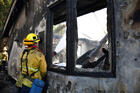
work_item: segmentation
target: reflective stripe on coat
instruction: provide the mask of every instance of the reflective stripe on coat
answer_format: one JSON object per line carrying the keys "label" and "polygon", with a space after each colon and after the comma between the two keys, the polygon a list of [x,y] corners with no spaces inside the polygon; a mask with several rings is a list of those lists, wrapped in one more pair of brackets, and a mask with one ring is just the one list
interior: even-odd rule
{"label": "reflective stripe on coat", "polygon": [[[27,61],[28,71],[29,75],[30,75],[35,72],[37,73],[33,74],[35,75],[30,78],[34,79],[40,79],[40,80],[46,75],[47,69],[47,65],[45,60],[45,56],[42,54],[44,53],[42,53],[36,49],[31,49],[29,52],[28,57],[27,55],[28,63]],[[27,52],[23,55],[22,70],[22,74],[27,75],[26,60],[25,61],[27,53]],[[23,80],[23,84],[28,87],[31,87],[32,85],[32,83],[29,79],[25,78]],[[20,61],[19,64],[21,70],[21,58],[22,54],[21,52],[20,59]]]}

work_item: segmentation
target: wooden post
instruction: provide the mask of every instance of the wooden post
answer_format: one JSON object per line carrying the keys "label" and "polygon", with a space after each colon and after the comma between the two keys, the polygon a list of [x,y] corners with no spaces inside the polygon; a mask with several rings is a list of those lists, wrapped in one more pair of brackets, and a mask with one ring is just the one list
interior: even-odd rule
{"label": "wooden post", "polygon": [[47,8],[47,13],[46,26],[46,59],[48,67],[52,64],[52,47],[53,33],[53,16],[52,12],[48,9]]}
{"label": "wooden post", "polygon": [[111,45],[111,49],[110,47],[111,53],[110,52],[111,56],[110,54],[111,60],[109,61],[112,61],[111,67],[111,71],[114,77],[116,77],[116,42],[115,44],[116,40],[116,36],[115,32],[116,34],[115,20],[115,5],[114,7],[115,3],[115,0],[107,0],[108,4],[107,2],[107,28],[108,32],[109,42]]}
{"label": "wooden post", "polygon": [[77,53],[77,44],[78,40],[77,25],[77,11],[76,7],[77,3],[77,0],[66,0],[66,4],[67,16],[66,21],[67,25],[66,40],[67,38],[66,42],[67,40],[66,47],[66,59],[67,57],[66,64],[67,62],[66,66],[67,74],[72,74],[74,72],[75,64]]}

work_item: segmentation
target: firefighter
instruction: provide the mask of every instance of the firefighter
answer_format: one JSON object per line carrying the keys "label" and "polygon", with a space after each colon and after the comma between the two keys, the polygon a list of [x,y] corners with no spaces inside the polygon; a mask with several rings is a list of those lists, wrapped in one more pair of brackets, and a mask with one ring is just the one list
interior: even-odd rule
{"label": "firefighter", "polygon": [[2,71],[2,62],[3,56],[2,52],[0,52],[0,71]]}
{"label": "firefighter", "polygon": [[[42,78],[44,78],[46,74],[47,70],[47,65],[45,59],[45,57],[42,52],[38,47],[38,43],[40,40],[36,34],[32,33],[31,33],[29,34],[28,34],[26,38],[25,38],[23,42],[24,46],[28,46],[26,47],[25,47],[24,51],[21,53],[20,58],[19,66],[20,70],[21,73],[19,77],[23,77],[22,78],[18,78],[16,85],[22,88],[19,88],[19,93],[29,93],[30,89],[31,91],[32,85],[34,80],[37,79],[42,80]],[[17,83],[20,81],[21,83],[23,85],[17,85],[20,84],[20,83]]]}
{"label": "firefighter", "polygon": [[2,56],[3,54],[2,65],[2,69],[5,73],[7,69],[6,68],[8,60],[8,56],[7,49],[5,46],[3,49]]}

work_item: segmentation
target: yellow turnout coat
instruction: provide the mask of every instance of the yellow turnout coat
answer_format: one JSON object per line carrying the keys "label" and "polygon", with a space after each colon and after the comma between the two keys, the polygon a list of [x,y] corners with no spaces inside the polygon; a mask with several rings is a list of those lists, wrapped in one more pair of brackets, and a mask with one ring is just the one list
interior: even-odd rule
{"label": "yellow turnout coat", "polygon": [[[24,76],[28,76],[27,73],[27,69],[28,67],[28,71],[29,77],[33,72],[34,74],[34,75],[30,77],[33,79],[40,79],[40,80],[46,75],[47,69],[47,65],[45,59],[45,55],[44,57],[43,53],[41,53],[38,49],[34,48],[33,49],[29,49],[29,52],[21,53],[20,58],[19,66],[21,71],[22,69],[21,74]],[[22,84],[28,87],[32,87],[32,81],[25,77],[24,77],[22,81]],[[26,63],[27,61],[27,65]]]}

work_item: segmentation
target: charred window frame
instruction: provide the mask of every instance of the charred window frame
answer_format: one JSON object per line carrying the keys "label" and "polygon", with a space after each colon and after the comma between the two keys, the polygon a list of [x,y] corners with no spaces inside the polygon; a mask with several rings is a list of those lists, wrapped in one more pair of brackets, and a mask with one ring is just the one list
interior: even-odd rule
{"label": "charred window frame", "polygon": [[[115,41],[116,43],[115,36],[115,25],[114,4],[114,0],[107,0],[107,22],[108,38],[110,43],[110,55],[112,63],[111,66],[111,71],[109,72],[79,72],[75,70],[75,66],[77,50],[78,37],[77,30],[77,11],[76,7],[77,3],[77,0],[60,0],[60,3],[65,4],[66,4],[66,18],[62,18],[61,22],[66,20],[67,27],[66,38],[66,68],[65,70],[59,69],[54,69],[52,66],[52,48],[53,30],[53,25],[55,20],[54,17],[54,11],[50,9],[55,6],[55,4],[51,5],[48,6],[47,11],[47,17],[46,25],[47,23],[46,32],[46,58],[48,65],[48,70],[68,75],[85,76],[90,76],[100,78],[100,77],[107,78],[111,78],[116,77],[116,46]],[[58,21],[54,24],[59,23],[59,19]]]}

